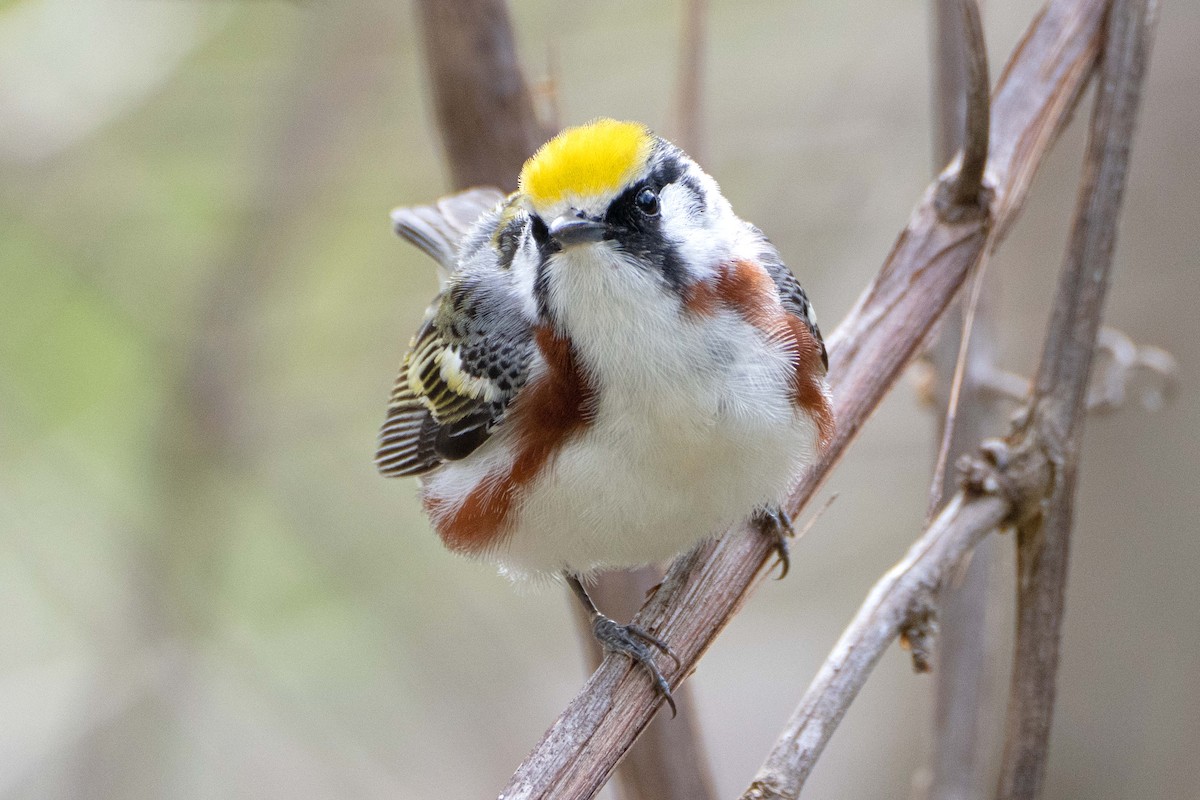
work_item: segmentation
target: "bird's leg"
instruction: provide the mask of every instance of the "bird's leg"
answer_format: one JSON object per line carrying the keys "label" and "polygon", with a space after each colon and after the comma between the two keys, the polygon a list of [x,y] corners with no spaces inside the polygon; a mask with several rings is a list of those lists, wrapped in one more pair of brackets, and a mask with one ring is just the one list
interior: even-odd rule
{"label": "bird's leg", "polygon": [[778,506],[766,506],[755,511],[752,520],[762,533],[772,539],[773,548],[777,555],[781,569],[777,579],[781,580],[788,574],[790,567],[790,547],[788,539],[795,535],[791,518],[783,508]]}
{"label": "bird's leg", "polygon": [[650,647],[656,648],[674,661],[677,668],[682,664],[666,643],[634,625],[621,625],[610,618],[600,613],[579,579],[575,575],[565,574],[565,580],[582,603],[590,617],[594,636],[605,650],[623,654],[629,657],[649,674],[657,690],[667,703],[674,717],[676,713],[676,706],[669,685],[654,662],[654,654]]}

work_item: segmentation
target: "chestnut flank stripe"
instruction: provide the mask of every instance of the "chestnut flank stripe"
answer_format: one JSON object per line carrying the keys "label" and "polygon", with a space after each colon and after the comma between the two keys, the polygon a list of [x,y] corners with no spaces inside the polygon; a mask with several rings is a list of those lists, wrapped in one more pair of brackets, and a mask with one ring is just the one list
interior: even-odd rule
{"label": "chestnut flank stripe", "polygon": [[697,317],[711,316],[723,307],[732,310],[757,329],[768,339],[794,353],[794,370],[792,378],[793,403],[811,416],[817,428],[819,446],[823,451],[832,440],[835,427],[832,408],[820,382],[825,370],[820,357],[820,347],[805,321],[783,307],[773,280],[764,268],[752,262],[738,260],[725,265],[715,280],[698,282],[685,289],[684,312]]}
{"label": "chestnut flank stripe", "polygon": [[446,546],[458,552],[478,553],[498,546],[509,531],[510,518],[522,489],[542,473],[558,450],[588,424],[594,391],[580,368],[569,340],[557,334],[548,326],[539,326],[535,332],[535,341],[546,363],[545,373],[529,383],[515,399],[504,424],[512,427],[515,435],[515,454],[510,466],[498,474],[486,476],[457,508],[449,511],[446,500],[425,498],[425,506]]}

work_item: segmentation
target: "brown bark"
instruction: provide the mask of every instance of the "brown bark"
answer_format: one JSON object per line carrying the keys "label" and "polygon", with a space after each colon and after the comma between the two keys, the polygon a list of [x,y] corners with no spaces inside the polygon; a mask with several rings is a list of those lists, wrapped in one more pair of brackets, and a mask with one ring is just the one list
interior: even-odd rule
{"label": "brown bark", "polygon": [[491,185],[510,191],[516,188],[516,179],[523,163],[547,137],[538,127],[528,86],[520,70],[512,28],[504,0],[419,0],[417,4],[436,115],[453,184],[460,188]]}

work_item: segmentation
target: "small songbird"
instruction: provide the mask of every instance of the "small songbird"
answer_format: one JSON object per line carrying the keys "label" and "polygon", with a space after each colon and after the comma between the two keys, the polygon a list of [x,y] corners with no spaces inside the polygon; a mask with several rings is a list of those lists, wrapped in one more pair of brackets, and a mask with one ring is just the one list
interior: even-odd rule
{"label": "small songbird", "polygon": [[441,287],[404,359],[379,438],[376,465],[385,476],[421,475],[421,500],[443,542],[453,551],[494,561],[513,579],[564,577],[592,616],[595,635],[605,648],[627,654],[646,669],[669,704],[670,692],[649,648],[670,649],[650,633],[603,617],[589,598],[582,582],[599,570],[647,564],[676,555],[751,515],[775,541],[785,570],[790,523],[780,503],[833,435],[834,423],[826,380],[827,356],[813,309],[804,291],[761,231],[736,216],[714,180],[682,151],[637,123],[602,119],[562,131],[526,161],[513,195],[477,188],[429,206],[394,211],[397,231],[436,259],[444,269]]}

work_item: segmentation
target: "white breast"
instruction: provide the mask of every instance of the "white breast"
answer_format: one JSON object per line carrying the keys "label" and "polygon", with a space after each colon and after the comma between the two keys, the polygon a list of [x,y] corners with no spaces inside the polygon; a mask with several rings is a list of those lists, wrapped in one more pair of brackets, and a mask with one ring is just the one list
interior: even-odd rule
{"label": "white breast", "polygon": [[659,286],[654,275],[627,264],[608,261],[598,251],[595,263],[580,261],[559,267],[560,282],[551,289],[590,301],[562,304],[562,321],[597,388],[597,404],[591,426],[557,453],[548,472],[529,486],[506,545],[492,554],[513,577],[541,576],[560,572],[587,573],[600,568],[633,566],[668,558],[727,528],[759,506],[780,501],[816,452],[815,426],[790,404],[792,364],[788,354],[730,311],[699,319],[681,314],[679,299]]}

